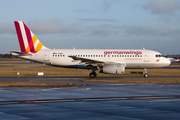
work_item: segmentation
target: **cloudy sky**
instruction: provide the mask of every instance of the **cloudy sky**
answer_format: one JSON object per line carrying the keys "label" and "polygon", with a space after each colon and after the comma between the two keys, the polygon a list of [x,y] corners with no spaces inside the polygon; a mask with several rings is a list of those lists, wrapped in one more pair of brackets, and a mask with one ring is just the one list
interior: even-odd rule
{"label": "cloudy sky", "polygon": [[8,53],[12,50],[20,50],[18,40],[15,32],[14,21],[24,21],[25,23],[45,46],[49,48],[70,49],[74,47],[78,49],[141,49],[143,48],[157,51],[163,54],[180,54],[180,0],[0,0],[0,13],[1,17],[0,22],[0,54]]}

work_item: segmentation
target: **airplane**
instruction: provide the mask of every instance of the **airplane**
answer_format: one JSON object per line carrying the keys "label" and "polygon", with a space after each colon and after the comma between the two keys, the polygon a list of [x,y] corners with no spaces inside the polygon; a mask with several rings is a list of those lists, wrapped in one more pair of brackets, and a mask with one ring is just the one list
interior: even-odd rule
{"label": "airplane", "polygon": [[11,51],[11,55],[22,58],[28,60],[41,63],[52,66],[62,67],[69,68],[91,69],[92,71],[89,75],[90,78],[95,78],[97,75],[95,71],[97,70],[101,73],[110,74],[121,74],[125,73],[125,69],[135,69],[139,68],[144,69],[144,78],[148,77],[146,69],[151,68],[155,68],[164,67],[170,65],[170,60],[162,56],[162,54],[158,52],[150,50],[142,49],[74,49],[76,48],[70,49],[50,49],[44,46],[26,25],[23,21],[14,21],[15,26],[18,39],[21,51]]}

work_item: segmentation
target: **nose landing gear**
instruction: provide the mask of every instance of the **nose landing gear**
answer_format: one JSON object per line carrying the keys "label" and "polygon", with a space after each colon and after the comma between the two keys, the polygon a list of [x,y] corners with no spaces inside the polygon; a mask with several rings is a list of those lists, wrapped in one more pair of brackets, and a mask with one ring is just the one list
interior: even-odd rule
{"label": "nose landing gear", "polygon": [[144,68],[144,77],[147,78],[148,77],[146,68]]}

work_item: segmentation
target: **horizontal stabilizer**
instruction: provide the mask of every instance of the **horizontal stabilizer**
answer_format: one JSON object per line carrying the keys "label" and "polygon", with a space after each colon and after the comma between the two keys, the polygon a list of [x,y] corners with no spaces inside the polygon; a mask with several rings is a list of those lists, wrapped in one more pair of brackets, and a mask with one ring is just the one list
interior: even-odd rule
{"label": "horizontal stabilizer", "polygon": [[[23,53],[19,51],[11,51],[11,55],[14,55],[14,53],[20,56],[32,56],[32,54],[28,53]],[[16,55],[15,54],[15,56],[16,56]]]}

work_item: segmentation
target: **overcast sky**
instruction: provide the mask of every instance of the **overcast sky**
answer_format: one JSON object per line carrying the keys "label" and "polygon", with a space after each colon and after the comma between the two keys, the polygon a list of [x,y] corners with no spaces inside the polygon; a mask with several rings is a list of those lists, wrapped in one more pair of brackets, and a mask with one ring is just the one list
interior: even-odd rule
{"label": "overcast sky", "polygon": [[25,23],[42,43],[48,48],[65,49],[71,49],[74,47],[78,49],[141,49],[143,48],[157,51],[163,54],[180,54],[180,0],[0,0],[0,16],[1,14],[0,23],[0,54],[8,53],[12,50],[20,50],[17,36],[15,32],[14,21],[24,21]]}

